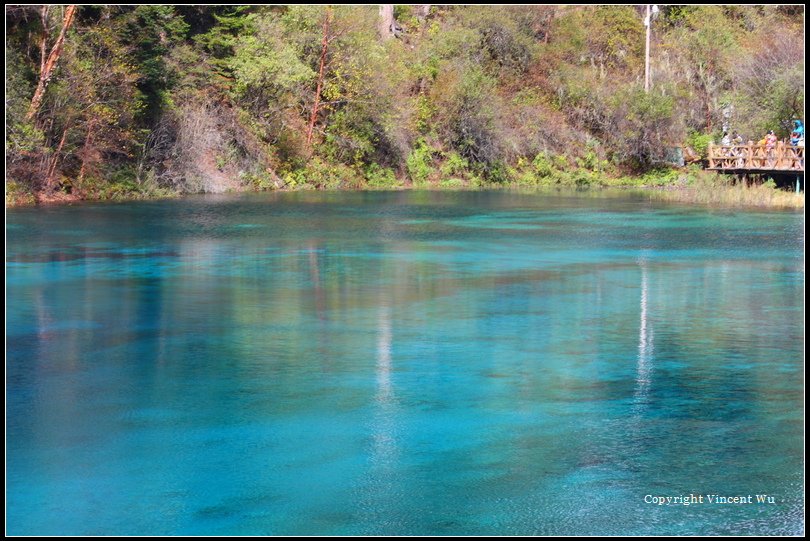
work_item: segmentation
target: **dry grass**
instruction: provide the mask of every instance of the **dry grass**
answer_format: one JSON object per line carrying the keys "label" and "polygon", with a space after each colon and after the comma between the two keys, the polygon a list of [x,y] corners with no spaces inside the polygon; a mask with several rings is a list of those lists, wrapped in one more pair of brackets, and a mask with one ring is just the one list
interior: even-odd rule
{"label": "dry grass", "polygon": [[687,185],[661,189],[651,190],[651,197],[656,199],[712,206],[733,207],[749,207],[799,209],[804,208],[804,192],[798,193],[777,188],[770,184],[759,184],[731,183],[727,181],[706,176],[698,179]]}

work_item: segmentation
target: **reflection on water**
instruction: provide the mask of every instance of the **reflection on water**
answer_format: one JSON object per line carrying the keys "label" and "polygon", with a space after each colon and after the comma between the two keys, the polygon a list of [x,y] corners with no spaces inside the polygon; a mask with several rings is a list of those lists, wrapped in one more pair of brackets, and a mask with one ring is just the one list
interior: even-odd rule
{"label": "reflection on water", "polygon": [[404,496],[401,491],[398,467],[399,456],[397,428],[397,406],[391,379],[391,345],[392,335],[390,309],[381,303],[377,316],[378,332],[375,368],[376,378],[375,409],[372,422],[372,441],[370,461],[371,469],[368,474],[369,481],[361,507],[370,514],[366,517],[366,521],[382,521],[385,514],[396,514],[397,499]]}
{"label": "reflection on water", "polygon": [[377,388],[375,396],[376,407],[373,437],[374,442],[372,462],[379,467],[390,469],[396,457],[396,445],[395,436],[396,410],[395,398],[391,380],[391,322],[389,308],[382,305],[379,310],[378,323],[378,333],[376,363],[376,372]]}
{"label": "reflection on water", "polygon": [[648,287],[647,264],[643,258],[640,264],[641,269],[640,306],[639,310],[640,314],[638,346],[638,358],[636,374],[636,389],[635,394],[637,402],[646,403],[648,394],[652,369],[653,341],[653,330],[648,321]]}
{"label": "reflection on water", "polygon": [[386,306],[380,306],[378,319],[379,331],[377,346],[377,361],[376,365],[377,381],[377,394],[375,399],[379,405],[383,408],[391,403],[393,399],[393,391],[391,383],[391,326],[390,309]]}
{"label": "reflection on water", "polygon": [[[230,534],[273,535],[442,534],[797,534],[803,530],[803,389],[804,297],[803,215],[786,213],[729,213],[658,204],[632,197],[539,196],[504,193],[377,192],[279,194],[190,198],[182,201],[10,210],[7,253],[7,522],[11,534]],[[689,493],[778,494],[775,506],[652,508],[643,495]]]}

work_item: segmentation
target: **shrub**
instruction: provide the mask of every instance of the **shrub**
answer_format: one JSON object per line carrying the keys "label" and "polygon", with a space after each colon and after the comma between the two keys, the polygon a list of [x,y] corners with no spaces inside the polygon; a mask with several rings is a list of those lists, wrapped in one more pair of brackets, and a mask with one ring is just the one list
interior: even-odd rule
{"label": "shrub", "polygon": [[446,159],[440,168],[441,174],[447,176],[463,174],[469,167],[469,163],[456,152],[451,152],[446,155]]}
{"label": "shrub", "polygon": [[449,146],[472,165],[481,164],[486,167],[503,158],[503,148],[507,135],[500,123],[501,113],[501,106],[497,96],[495,80],[485,74],[479,66],[465,66],[442,73],[433,90],[440,114],[437,119],[437,125],[441,127],[441,134]]}
{"label": "shrub", "polygon": [[376,164],[371,164],[365,168],[365,179],[368,186],[381,188],[397,186],[398,182],[393,169],[382,167]]}
{"label": "shrub", "polygon": [[406,159],[406,168],[409,176],[414,184],[426,182],[428,178],[433,171],[433,158],[435,151],[424,139],[420,139]]}
{"label": "shrub", "polygon": [[353,187],[362,183],[357,174],[351,167],[341,164],[328,164],[318,157],[314,157],[307,162],[304,167],[292,171],[285,176],[285,186],[289,188],[326,190]]}
{"label": "shrub", "polygon": [[690,131],[685,141],[686,146],[691,147],[702,160],[707,158],[708,145],[713,139],[712,135],[700,133],[695,131]]}
{"label": "shrub", "polygon": [[443,188],[464,188],[464,180],[457,178],[449,178],[441,181],[440,186]]}
{"label": "shrub", "polygon": [[616,153],[620,161],[637,170],[643,170],[663,160],[673,135],[675,124],[674,109],[676,105],[672,96],[657,92],[646,93],[642,88],[633,88],[628,90],[618,92],[613,96],[611,107],[613,114],[612,123],[617,127],[609,133]]}

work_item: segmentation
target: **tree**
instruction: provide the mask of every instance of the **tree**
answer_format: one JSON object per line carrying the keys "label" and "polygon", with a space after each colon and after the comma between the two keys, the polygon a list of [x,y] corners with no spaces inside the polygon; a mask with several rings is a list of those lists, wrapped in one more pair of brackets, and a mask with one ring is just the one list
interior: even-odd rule
{"label": "tree", "polygon": [[736,89],[729,95],[729,100],[734,106],[734,122],[735,128],[753,137],[773,129],[777,131],[780,137],[786,137],[792,130],[792,120],[803,118],[804,108],[804,63],[803,40],[800,32],[793,32],[771,27],[766,27],[755,33],[754,41],[758,46],[734,66],[733,73]]}
{"label": "tree", "polygon": [[323,28],[321,44],[321,52],[316,86],[307,133],[307,144],[312,146],[312,137],[314,128],[318,115],[321,96],[321,92],[323,87],[325,70],[330,38],[330,26],[332,19],[332,8],[328,6],[323,18]]}
{"label": "tree", "polygon": [[37,86],[33,96],[31,102],[27,115],[27,119],[32,119],[37,113],[41,105],[45,90],[52,77],[58,61],[61,55],[67,32],[73,23],[77,7],[76,5],[68,5],[65,10],[62,20],[62,24],[60,32],[49,53],[46,58],[47,43],[49,36],[49,26],[48,19],[50,6],[41,6],[42,34],[40,45],[41,57],[40,75]]}
{"label": "tree", "polygon": [[205,50],[210,56],[210,63],[224,75],[230,75],[229,68],[229,62],[234,53],[234,47],[240,37],[251,34],[254,28],[255,13],[251,12],[253,6],[219,6],[211,13],[216,22],[208,31],[194,36],[193,40]]}
{"label": "tree", "polygon": [[379,5],[379,12],[380,17],[379,24],[379,32],[380,36],[384,41],[394,36],[394,26],[395,22],[394,15],[394,5]]}
{"label": "tree", "polygon": [[658,164],[662,161],[669,147],[673,145],[682,129],[678,126],[675,111],[675,99],[670,95],[664,94],[657,90],[649,93],[639,87],[619,92],[612,99],[612,123],[614,127],[610,133],[611,144],[618,158],[638,171],[642,171]]}
{"label": "tree", "polygon": [[731,60],[740,49],[734,34],[740,31],[735,28],[735,24],[727,19],[721,7],[717,6],[697,6],[683,13],[681,24],[668,37],[667,48],[677,52],[682,76],[692,93],[696,95],[701,111],[702,122],[700,127],[710,133],[721,118],[720,96],[731,88]]}
{"label": "tree", "polygon": [[140,75],[138,82],[138,89],[143,96],[144,105],[143,110],[139,112],[139,120],[144,128],[155,124],[166,106],[167,94],[179,80],[181,75],[176,68],[167,61],[171,52],[182,44],[187,35],[190,26],[176,11],[174,6],[142,5],[130,11],[124,11],[118,15],[121,19],[119,41],[129,49],[134,66]]}
{"label": "tree", "polygon": [[[107,19],[79,31],[80,38],[65,47],[63,73],[50,100],[50,112],[61,127],[62,133],[55,157],[59,155],[65,145],[69,145],[70,153],[65,159],[78,162],[76,173],[76,189],[84,190],[83,182],[88,174],[100,175],[98,167],[106,162],[133,158],[138,135],[135,126],[135,117],[144,105],[136,89],[140,77],[128,61],[131,49],[119,41],[120,32],[119,19]],[[48,178],[51,187],[54,179]]]}

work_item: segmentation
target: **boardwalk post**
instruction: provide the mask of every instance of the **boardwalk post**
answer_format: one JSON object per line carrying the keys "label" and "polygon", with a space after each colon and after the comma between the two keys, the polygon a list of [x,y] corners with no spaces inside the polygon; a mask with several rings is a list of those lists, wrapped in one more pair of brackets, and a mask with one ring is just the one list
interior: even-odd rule
{"label": "boardwalk post", "polygon": [[774,164],[773,169],[782,169],[783,163],[785,159],[785,145],[784,141],[778,141],[776,144],[776,156],[774,156]]}
{"label": "boardwalk post", "polygon": [[715,167],[714,160],[714,145],[713,141],[710,141],[708,145],[708,152],[709,168],[713,168]]}
{"label": "boardwalk post", "polygon": [[753,168],[753,141],[749,140],[746,151],[745,166],[748,170]]}

